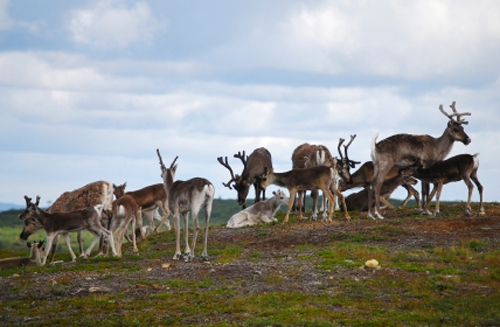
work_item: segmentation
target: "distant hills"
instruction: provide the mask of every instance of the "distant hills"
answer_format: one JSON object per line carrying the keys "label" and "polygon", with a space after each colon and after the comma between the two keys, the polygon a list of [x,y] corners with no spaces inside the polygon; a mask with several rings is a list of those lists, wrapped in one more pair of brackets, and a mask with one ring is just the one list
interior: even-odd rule
{"label": "distant hills", "polygon": [[0,212],[1,212],[13,209],[24,209],[24,207],[20,205],[16,204],[8,203],[4,203],[0,202]]}

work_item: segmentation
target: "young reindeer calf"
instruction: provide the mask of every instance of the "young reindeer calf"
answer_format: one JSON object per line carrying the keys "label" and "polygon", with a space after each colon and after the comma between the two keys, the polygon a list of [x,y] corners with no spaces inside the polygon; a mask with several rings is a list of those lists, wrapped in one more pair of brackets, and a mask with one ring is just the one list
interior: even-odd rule
{"label": "young reindeer calf", "polygon": [[227,228],[239,228],[245,226],[249,226],[257,224],[262,222],[266,223],[273,222],[277,222],[277,219],[273,217],[282,204],[287,204],[288,200],[286,196],[283,191],[279,190],[277,192],[273,192],[273,197],[265,201],[258,202],[247,208],[237,213],[231,217],[227,224]]}
{"label": "young reindeer calf", "polygon": [[25,196],[27,207],[19,216],[20,219],[25,220],[25,227],[19,238],[26,240],[31,233],[26,231],[29,225],[33,225],[42,226],[46,233],[47,237],[47,241],[46,246],[47,250],[42,261],[42,265],[45,265],[51,247],[54,241],[58,239],[61,235],[65,235],[66,244],[70,252],[73,262],[77,259],[71,248],[68,233],[81,231],[86,229],[92,233],[94,237],[92,242],[84,254],[85,257],[89,256],[92,249],[99,240],[100,237],[104,235],[111,246],[113,255],[117,255],[113,240],[113,236],[111,232],[104,228],[101,223],[101,215],[103,206],[99,205],[65,213],[55,213],[51,214],[39,208],[40,197],[38,195],[35,203],[32,203],[30,198]]}
{"label": "young reindeer calf", "polygon": [[411,175],[424,182],[433,183],[434,186],[429,196],[429,200],[425,203],[424,212],[430,216],[429,203],[436,193],[436,203],[434,215],[439,214],[439,201],[443,185],[452,182],[463,180],[468,188],[468,197],[466,211],[466,215],[471,215],[471,209],[470,204],[472,193],[474,187],[470,180],[472,179],[478,188],[480,199],[480,204],[479,215],[485,215],[483,204],[483,188],[477,177],[477,171],[479,166],[478,153],[473,155],[463,154],[455,156],[443,161],[439,161],[426,168],[419,166],[414,166],[406,168],[400,170],[400,174],[405,175]]}
{"label": "young reindeer calf", "polygon": [[27,266],[41,266],[42,257],[44,253],[43,240],[39,242],[32,242],[34,243],[27,242],[27,246],[31,249],[30,253],[30,257],[6,258],[0,260],[0,270],[3,270],[16,267]]}

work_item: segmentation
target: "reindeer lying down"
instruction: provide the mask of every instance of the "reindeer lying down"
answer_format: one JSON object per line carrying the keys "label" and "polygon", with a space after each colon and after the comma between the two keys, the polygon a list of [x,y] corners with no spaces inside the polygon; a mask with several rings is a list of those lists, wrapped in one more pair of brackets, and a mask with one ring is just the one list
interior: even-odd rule
{"label": "reindeer lying down", "polygon": [[288,199],[283,191],[279,190],[277,192],[273,192],[273,197],[265,201],[258,202],[247,208],[237,213],[231,217],[227,224],[227,228],[237,228],[254,225],[262,222],[267,223],[272,222],[277,220],[274,216],[277,211],[282,204],[287,204]]}

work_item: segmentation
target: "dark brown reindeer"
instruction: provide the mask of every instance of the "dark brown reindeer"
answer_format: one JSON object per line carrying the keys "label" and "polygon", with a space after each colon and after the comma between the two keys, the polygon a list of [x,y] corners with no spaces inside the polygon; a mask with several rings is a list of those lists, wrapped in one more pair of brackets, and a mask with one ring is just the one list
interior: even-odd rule
{"label": "dark brown reindeer", "polygon": [[222,157],[217,158],[218,162],[229,170],[231,177],[230,181],[222,184],[230,189],[234,188],[237,192],[237,198],[238,204],[242,206],[243,209],[246,208],[246,200],[251,185],[253,185],[255,190],[255,199],[254,203],[260,202],[262,193],[262,200],[265,200],[265,189],[261,188],[259,183],[258,176],[262,175],[265,167],[272,169],[272,159],[271,154],[265,147],[261,147],[254,150],[249,156],[245,157],[245,151],[236,153],[233,158],[239,158],[242,162],[244,166],[242,173],[239,175],[234,175],[233,171],[228,162],[227,155],[223,161]]}
{"label": "dark brown reindeer", "polygon": [[[394,208],[388,201],[391,194],[395,191],[397,187],[401,186],[405,187],[411,187],[417,183],[416,179],[410,176],[397,175],[385,180],[382,186],[381,191],[381,199],[387,207]],[[365,188],[357,193],[349,194],[345,199],[346,204],[349,211],[353,210],[364,211],[368,211],[368,195],[369,189]],[[412,194],[408,194],[407,198],[402,202],[405,203],[411,198]]]}
{"label": "dark brown reindeer", "polygon": [[[372,161],[368,161],[363,163],[358,170],[351,174],[352,183],[349,186],[344,180],[340,180],[339,186],[339,190],[342,192],[353,188],[357,188],[362,187],[367,192],[363,193],[359,192],[355,194],[367,194],[368,191],[373,179],[374,175],[374,166]],[[404,183],[400,185],[407,190],[407,196],[404,200],[401,205],[403,208],[408,202],[412,196],[415,198],[417,206],[421,208],[420,198],[419,193],[412,185],[416,185],[412,183]],[[383,186],[390,179],[398,175],[400,168],[396,166],[394,166],[388,173],[385,180]],[[381,190],[381,201],[387,206],[385,207],[394,208],[387,200],[385,196],[383,196],[384,192]],[[367,197],[365,200],[368,201]],[[347,197],[346,202],[347,204]],[[349,209],[349,203],[348,206]]]}
{"label": "dark brown reindeer", "polygon": [[[178,261],[183,255],[186,262],[194,260],[194,251],[199,227],[198,218],[198,214],[202,207],[205,209],[204,245],[203,251],[201,256],[202,260],[208,260],[207,248],[208,238],[209,222],[215,190],[213,185],[206,179],[197,177],[186,181],[175,181],[175,174],[177,167],[175,163],[178,157],[174,159],[169,168],[165,168],[159,151],[157,148],[157,154],[159,158],[161,170],[161,175],[164,185],[169,209],[173,217],[174,226],[176,233],[176,250],[173,259]],[[185,249],[184,255],[181,254],[180,245],[180,218],[181,214],[184,218],[184,227]],[[188,240],[189,224],[189,213],[191,213],[193,224],[193,235],[192,246],[190,249]]]}
{"label": "dark brown reindeer", "polygon": [[[372,147],[372,158],[374,165],[375,173],[370,192],[374,192],[375,207],[373,216],[370,209],[368,212],[368,217],[384,219],[380,212],[380,189],[388,173],[394,165],[399,167],[403,167],[420,164],[424,167],[428,167],[434,163],[443,160],[451,150],[455,141],[459,141],[466,145],[471,142],[462,125],[469,123],[461,118],[471,114],[467,112],[463,113],[456,112],[455,101],[449,106],[453,109],[453,114],[449,114],[445,112],[441,104],[439,108],[442,113],[450,119],[446,128],[441,136],[437,138],[427,135],[396,134],[376,143],[377,136],[374,137]],[[426,192],[423,185],[422,200],[422,204],[426,203]],[[368,199],[371,207],[372,195]]]}
{"label": "dark brown reindeer", "polygon": [[439,202],[443,185],[452,182],[463,180],[467,186],[468,190],[468,196],[466,210],[466,215],[471,215],[471,210],[470,203],[473,190],[474,187],[471,180],[476,184],[480,197],[480,204],[479,215],[485,215],[483,204],[483,187],[480,183],[477,177],[477,171],[479,166],[478,153],[474,155],[463,154],[452,157],[443,161],[439,161],[426,168],[419,166],[408,167],[401,170],[400,173],[406,176],[410,175],[423,181],[431,183],[434,185],[424,209],[424,213],[431,215],[429,208],[429,203],[436,194],[436,204],[433,216],[439,214]]}
{"label": "dark brown reindeer", "polygon": [[18,217],[25,221],[25,227],[19,238],[26,240],[31,234],[28,230],[30,225],[37,225],[42,227],[46,233],[46,248],[45,255],[42,261],[42,265],[45,265],[53,241],[58,239],[61,235],[65,235],[66,244],[74,262],[77,258],[72,250],[68,234],[71,232],[76,232],[84,230],[88,230],[93,234],[94,238],[83,256],[89,256],[92,249],[99,240],[101,236],[105,236],[111,247],[113,255],[117,255],[114,244],[112,233],[102,226],[101,222],[102,204],[74,211],[62,213],[49,213],[39,208],[40,197],[38,195],[35,203],[32,203],[30,198],[25,196],[27,207]]}

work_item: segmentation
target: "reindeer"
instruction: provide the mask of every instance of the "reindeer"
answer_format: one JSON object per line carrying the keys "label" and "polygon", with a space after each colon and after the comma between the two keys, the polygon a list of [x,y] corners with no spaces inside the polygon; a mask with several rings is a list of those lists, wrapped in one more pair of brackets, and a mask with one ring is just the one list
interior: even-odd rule
{"label": "reindeer", "polygon": [[273,192],[273,197],[265,201],[258,202],[247,208],[237,213],[230,218],[227,224],[227,228],[239,228],[245,226],[251,226],[262,222],[266,223],[279,221],[273,217],[282,204],[286,204],[288,202],[288,198],[286,196],[283,191],[279,190],[277,192]]}
{"label": "reindeer", "polygon": [[[59,213],[69,212],[88,207],[93,207],[100,204],[103,206],[103,211],[110,209],[113,198],[113,184],[106,181],[95,181],[97,182],[92,182],[82,187],[72,191],[65,192],[58,197],[55,202],[51,205],[47,211],[50,213]],[[32,223],[25,227],[26,232],[29,235],[44,227],[36,223]],[[52,248],[46,251],[50,251],[49,263],[53,260],[58,243],[58,237],[52,245]],[[81,231],[76,233],[79,246],[79,254],[82,255],[84,254],[82,238],[81,237]]]}
{"label": "reindeer", "polygon": [[[292,168],[307,168],[319,166],[325,166],[335,168],[339,173],[340,179],[344,181],[347,184],[351,184],[350,168],[354,168],[356,164],[361,163],[349,159],[347,152],[348,148],[356,137],[356,135],[351,135],[351,138],[348,144],[344,146],[344,156],[342,155],[341,146],[345,140],[340,137],[337,149],[341,160],[339,160],[333,157],[327,147],[323,145],[311,145],[307,143],[301,145],[295,149],[292,155]],[[313,198],[312,219],[316,221],[317,215],[317,206],[318,190],[314,190],[310,193]],[[301,191],[298,191],[300,204],[298,205],[302,208],[304,203],[302,194],[305,192]],[[323,196],[322,210],[325,212],[327,197]],[[333,182],[335,183],[334,188],[338,190],[338,179]]]}
{"label": "reindeer", "polygon": [[246,199],[251,185],[253,185],[255,190],[255,198],[254,203],[260,202],[262,193],[262,199],[265,200],[265,189],[261,188],[257,178],[264,172],[264,167],[272,168],[272,160],[270,152],[265,147],[261,147],[254,150],[250,155],[245,158],[245,151],[236,153],[233,158],[239,158],[242,162],[244,166],[241,175],[234,175],[233,171],[228,162],[227,156],[226,155],[224,162],[221,156],[217,158],[218,162],[229,170],[231,177],[230,181],[222,184],[230,189],[234,188],[237,192],[237,197],[238,205],[242,206],[243,209],[246,208]]}
{"label": "reindeer", "polygon": [[[374,138],[372,145],[372,158],[374,165],[375,174],[371,186],[371,192],[374,192],[375,207],[374,216],[381,219],[385,218],[380,213],[380,190],[383,182],[386,178],[386,176],[393,166],[403,167],[418,164],[428,167],[437,161],[442,161],[451,150],[455,141],[459,141],[466,145],[471,142],[462,125],[469,123],[461,118],[470,115],[470,112],[458,113],[455,107],[455,100],[450,106],[454,114],[449,114],[445,112],[442,105],[439,106],[440,111],[449,119],[446,129],[440,137],[436,138],[426,135],[396,134],[376,143],[377,134]],[[422,186],[422,203],[426,204],[426,190],[429,187]],[[369,209],[367,217],[373,217]],[[368,198],[369,203],[373,200],[370,194]]]}
{"label": "reindeer", "polygon": [[[176,250],[173,259],[178,260],[184,255],[185,262],[193,261],[195,246],[199,227],[198,224],[198,214],[201,208],[205,208],[204,246],[201,258],[203,260],[208,260],[207,248],[208,238],[209,222],[215,190],[213,185],[207,180],[203,178],[195,178],[185,181],[174,181],[177,167],[176,163],[178,156],[174,159],[169,168],[165,168],[159,151],[157,148],[157,154],[159,158],[161,170],[161,176],[163,180],[165,191],[167,196],[169,209],[172,214],[176,233]],[[184,216],[185,253],[181,256],[180,243],[180,215]],[[193,234],[192,247],[190,250],[188,239],[188,229],[189,213],[191,213],[193,224]]]}
{"label": "reindeer", "polygon": [[[352,183],[349,185],[341,179],[339,185],[339,190],[342,192],[349,189],[361,187],[367,191],[363,193],[359,192],[355,194],[364,194],[368,195],[368,191],[374,176],[374,166],[372,161],[368,161],[363,163],[358,170],[351,174]],[[404,183],[400,185],[407,190],[407,196],[400,206],[404,207],[408,202],[412,196],[415,198],[417,206],[421,208],[419,192],[414,188],[412,183]],[[399,167],[393,166],[386,176],[383,186],[390,179],[391,179],[399,174]],[[393,207],[387,200],[385,196],[383,196],[379,199],[385,204],[385,206],[392,209]],[[381,195],[384,194],[381,190]],[[348,201],[346,197],[346,204]],[[348,206],[349,209],[349,203]]]}
{"label": "reindeer", "polygon": [[[122,244],[129,224],[132,224],[132,231],[135,231],[137,217],[140,217],[140,208],[132,195],[125,194],[112,202],[112,213],[108,230],[113,231],[118,224],[114,239],[118,257],[122,257]],[[136,238],[136,234],[132,233],[133,252],[138,253]]]}
{"label": "reindeer", "polygon": [[[381,199],[388,208],[393,208],[392,204],[389,203],[388,200],[390,196],[398,186],[404,186],[402,187],[415,185],[418,181],[410,176],[403,176],[398,174],[389,179],[386,179],[383,184],[381,190]],[[345,198],[346,205],[349,211],[353,210],[364,211],[368,211],[368,195],[369,189],[365,187],[364,189],[356,193],[351,194]],[[403,201],[404,205],[410,199],[412,194],[408,194],[407,198]]]}
{"label": "reindeer", "polygon": [[[39,208],[40,197],[38,195],[35,203],[32,203],[30,198],[25,196],[27,207],[18,217],[25,221],[25,228],[19,237],[25,241],[31,233],[26,231],[27,227],[34,224],[42,227],[45,231],[47,236],[46,245],[47,249],[51,248],[54,239],[58,239],[61,235],[65,235],[66,244],[72,257],[72,261],[76,261],[76,256],[72,250],[69,238],[68,233],[73,232],[81,231],[86,229],[92,233],[94,237],[93,241],[83,255],[85,257],[89,256],[92,249],[99,240],[100,236],[104,235],[111,246],[113,255],[117,255],[114,245],[112,233],[103,227],[101,223],[102,204],[78,210],[65,213],[49,213]],[[45,265],[49,252],[45,250],[45,255],[42,261],[42,265]]]}
{"label": "reindeer", "polygon": [[[142,226],[142,214],[144,214],[148,223],[150,230],[154,233],[156,233],[163,223],[169,231],[171,228],[170,223],[168,219],[169,213],[168,209],[166,205],[167,197],[162,183],[150,185],[135,191],[131,191],[125,192],[126,183],[118,186],[114,185],[115,191],[115,195],[117,199],[125,194],[133,197],[139,207],[139,212],[137,216],[137,222],[139,226]],[[160,222],[156,228],[154,225],[154,219],[158,220],[159,218]],[[162,215],[159,217],[158,209],[161,209]],[[145,237],[145,235],[141,235],[141,237]]]}
{"label": "reindeer", "polygon": [[[350,219],[345,203],[344,198],[340,191],[335,187],[334,181],[339,178],[339,173],[335,168],[324,166],[316,167],[291,169],[293,170],[281,173],[275,173],[266,169],[264,174],[261,177],[261,186],[266,187],[270,184],[272,184],[289,189],[289,197],[287,211],[283,222],[288,222],[289,217],[295,195],[298,191],[314,190],[321,189],[323,193],[329,200],[328,221],[332,223],[333,207],[335,193],[341,200],[343,206],[346,219]],[[303,219],[301,209],[299,206],[299,219]],[[326,220],[326,210],[323,214],[323,220]],[[332,166],[337,167],[336,163]]]}
{"label": "reindeer", "polygon": [[30,257],[26,257],[10,258],[0,259],[0,270],[10,269],[10,268],[26,266],[41,266],[42,258],[44,254],[43,241],[34,242],[33,243],[27,242],[28,249],[30,247]]}
{"label": "reindeer", "polygon": [[439,161],[426,168],[419,165],[405,168],[400,171],[401,174],[406,176],[411,175],[425,182],[433,183],[434,186],[429,196],[429,200],[427,201],[424,209],[424,213],[431,215],[429,208],[429,203],[436,193],[436,204],[433,216],[439,215],[439,201],[443,185],[452,182],[463,180],[468,188],[468,197],[466,209],[466,215],[471,215],[471,210],[470,203],[473,190],[474,187],[471,180],[476,184],[480,197],[480,204],[479,215],[485,215],[483,204],[483,187],[480,183],[477,177],[477,172],[479,165],[478,153],[473,155],[463,154],[455,156],[443,161]]}

